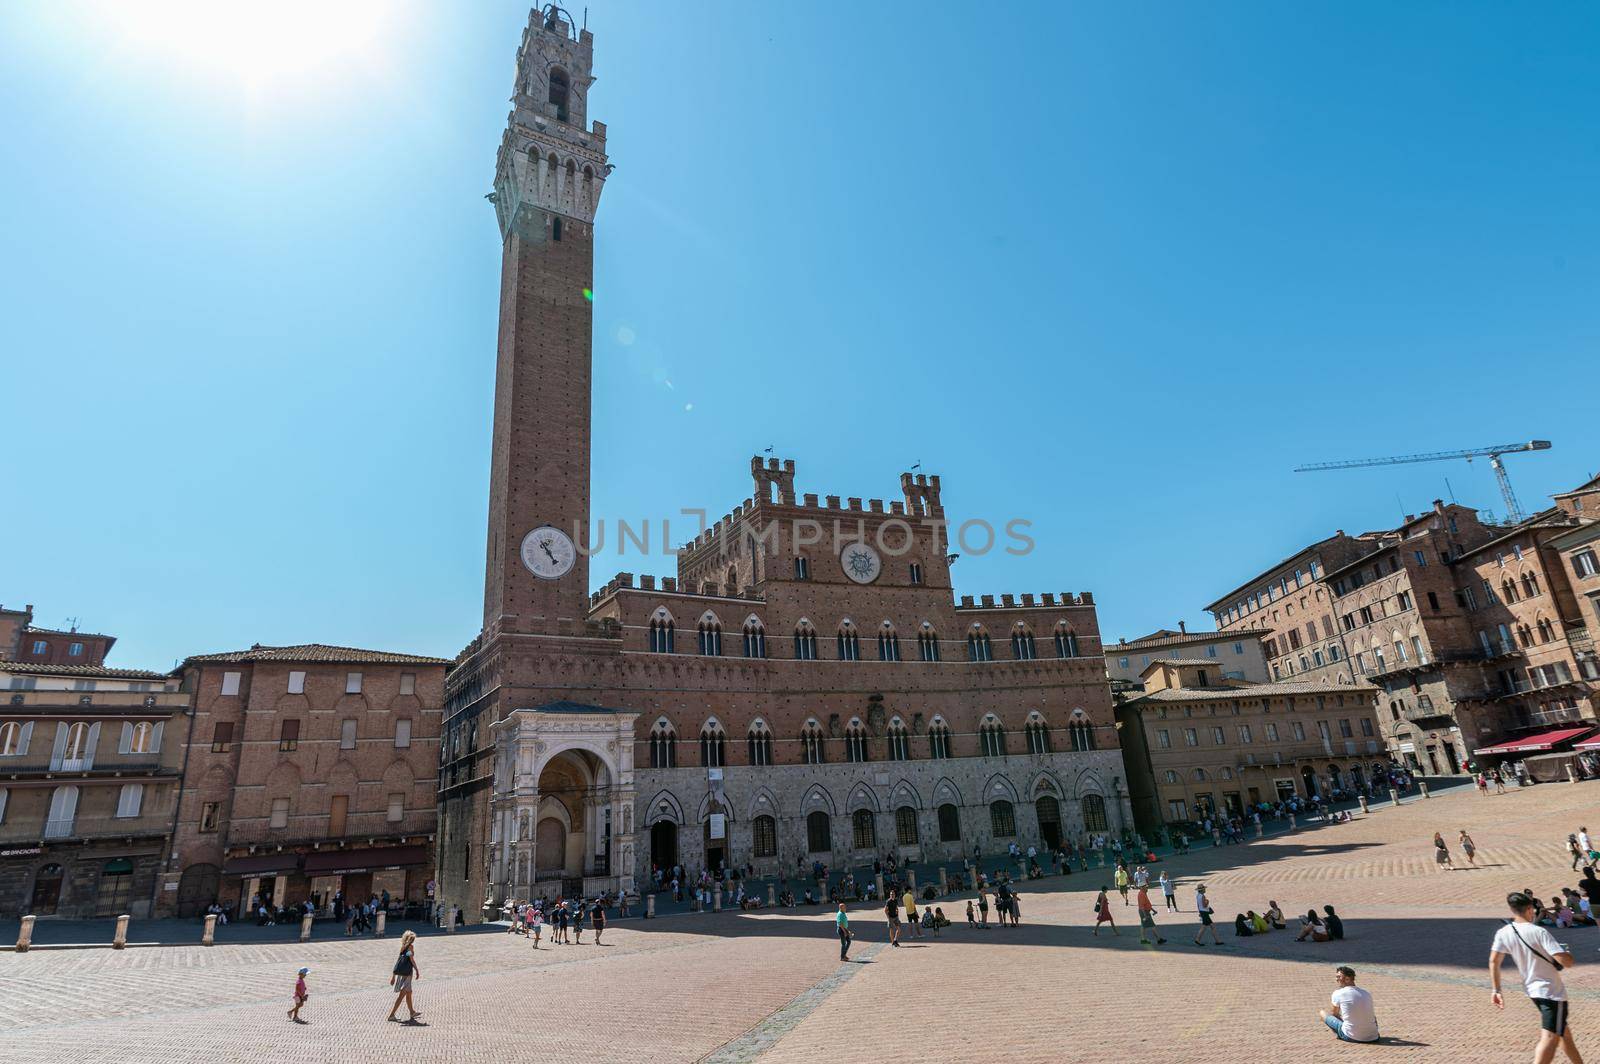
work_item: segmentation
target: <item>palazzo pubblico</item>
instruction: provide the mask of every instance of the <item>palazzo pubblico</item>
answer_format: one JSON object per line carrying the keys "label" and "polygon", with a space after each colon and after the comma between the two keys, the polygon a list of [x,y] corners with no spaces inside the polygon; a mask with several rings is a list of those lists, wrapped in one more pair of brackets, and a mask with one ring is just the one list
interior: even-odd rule
{"label": "palazzo pubblico", "polygon": [[587,118],[594,39],[558,7],[534,13],[518,51],[513,107],[498,155],[493,199],[504,243],[483,627],[449,672],[442,740],[438,848],[440,898],[468,909],[560,890],[634,889],[654,863],[691,869],[752,866],[763,875],[804,865],[855,866],[892,851],[903,860],[943,860],[1132,827],[1093,597],[1086,592],[954,597],[950,540],[938,477],[904,473],[892,501],[797,494],[792,460],[751,459],[752,495],[678,551],[676,578],[620,574],[591,594],[586,552],[575,541],[590,529],[591,306],[596,213],[608,172],[605,125]]}

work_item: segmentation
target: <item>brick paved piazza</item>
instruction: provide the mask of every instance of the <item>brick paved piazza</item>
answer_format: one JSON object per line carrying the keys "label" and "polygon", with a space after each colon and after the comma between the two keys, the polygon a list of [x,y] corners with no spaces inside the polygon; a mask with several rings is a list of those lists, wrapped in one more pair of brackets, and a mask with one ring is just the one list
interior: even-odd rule
{"label": "brick paved piazza", "polygon": [[[1095,872],[1054,880],[1024,896],[1023,928],[972,932],[961,924],[915,948],[884,949],[882,918],[863,908],[856,917],[858,963],[840,966],[828,915],[817,911],[682,916],[612,925],[605,944],[532,949],[524,940],[496,933],[429,935],[420,941],[418,999],[427,1026],[385,1023],[392,940],[58,951],[0,955],[0,1059],[159,1061],[763,1060],[768,1061],[934,1060],[1235,1061],[1394,1059],[1501,1061],[1528,1057],[1537,1018],[1512,975],[1505,1014],[1489,1008],[1483,962],[1505,892],[1528,885],[1548,896],[1569,877],[1561,840],[1594,810],[1600,787],[1554,784],[1487,798],[1462,789],[1340,826],[1189,856],[1168,864],[1190,885],[1202,874],[1222,915],[1279,901],[1286,913],[1332,902],[1348,922],[1343,944],[1298,944],[1285,932],[1196,949],[1192,911],[1163,920],[1168,946],[1141,948],[1131,927],[1118,939],[1088,935]],[[1378,1048],[1336,1044],[1315,1022],[1338,963],[1351,963],[1374,995],[1384,1033],[1405,1043]],[[1569,982],[1579,1046],[1600,1056],[1600,978],[1592,973],[1600,932],[1562,931],[1581,963]],[[1479,842],[1479,869],[1440,873],[1431,863],[1430,833],[1468,828]],[[293,1026],[283,1017],[295,969],[302,962],[314,968],[308,1026]]]}

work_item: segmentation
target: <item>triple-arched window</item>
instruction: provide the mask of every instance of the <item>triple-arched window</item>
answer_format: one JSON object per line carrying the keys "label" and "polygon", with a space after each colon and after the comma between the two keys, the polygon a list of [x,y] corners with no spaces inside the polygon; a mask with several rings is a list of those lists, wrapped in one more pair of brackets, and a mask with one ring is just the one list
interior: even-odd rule
{"label": "triple-arched window", "polygon": [[671,618],[659,617],[651,620],[649,627],[649,651],[656,653],[673,653],[675,644],[675,627]]}
{"label": "triple-arched window", "polygon": [[1085,720],[1074,720],[1067,725],[1071,749],[1075,751],[1089,751],[1095,749],[1095,730],[1093,724]]}
{"label": "triple-arched window", "polygon": [[896,721],[890,725],[887,735],[889,760],[894,761],[905,761],[910,759],[909,748],[909,734],[903,723]]}
{"label": "triple-arched window", "polygon": [[968,634],[967,645],[969,661],[976,662],[985,662],[993,660],[992,642],[987,632],[980,629],[975,629]]}
{"label": "triple-arched window", "polygon": [[796,628],[794,638],[795,658],[799,660],[817,660],[817,638],[815,629],[808,623],[803,622]]}
{"label": "triple-arched window", "polygon": [[1017,660],[1032,660],[1036,658],[1036,651],[1034,635],[1024,626],[1020,624],[1013,629],[1011,640],[1013,657]]}
{"label": "triple-arched window", "polygon": [[840,661],[859,661],[860,653],[858,634],[852,623],[844,622],[837,633],[837,656]]}
{"label": "triple-arched window", "polygon": [[934,759],[947,759],[951,756],[950,729],[940,720],[936,720],[930,727],[928,733],[930,748],[930,757]]}
{"label": "triple-arched window", "polygon": [[898,637],[892,625],[885,621],[878,634],[878,656],[881,661],[900,661],[900,651]]}
{"label": "triple-arched window", "polygon": [[1050,737],[1048,725],[1041,719],[1032,719],[1024,726],[1029,754],[1042,754],[1050,752]]}
{"label": "triple-arched window", "polygon": [[1077,636],[1070,626],[1063,623],[1056,627],[1054,637],[1058,658],[1070,658],[1079,656],[1078,641]]}
{"label": "triple-arched window", "polygon": [[940,660],[939,642],[936,631],[929,625],[925,623],[918,631],[918,647],[921,660],[927,662],[936,662]]}
{"label": "triple-arched window", "polygon": [[677,766],[676,753],[677,737],[670,724],[663,721],[656,724],[649,737],[650,751],[650,767],[655,768],[672,768]]}
{"label": "triple-arched window", "polygon": [[994,757],[1006,755],[1005,731],[997,720],[991,718],[986,720],[979,728],[981,756]]}
{"label": "triple-arched window", "polygon": [[722,630],[719,622],[714,619],[703,619],[698,626],[698,632],[699,654],[707,656],[720,656],[722,652]]}
{"label": "triple-arched window", "polygon": [[769,766],[773,764],[773,736],[763,721],[757,721],[752,726],[747,738],[749,763],[754,766]]}
{"label": "triple-arched window", "polygon": [[744,656],[748,658],[766,658],[766,649],[764,627],[757,621],[751,620],[746,623],[743,630]]}
{"label": "triple-arched window", "polygon": [[845,738],[847,761],[857,763],[863,763],[869,761],[868,738],[865,728],[858,722],[854,722],[846,729]]}
{"label": "triple-arched window", "polygon": [[701,762],[704,767],[722,767],[726,765],[726,736],[719,724],[713,721],[708,723],[702,730],[700,736]]}
{"label": "triple-arched window", "polygon": [[808,722],[800,737],[804,763],[815,765],[824,763],[826,759],[825,736],[815,720]]}

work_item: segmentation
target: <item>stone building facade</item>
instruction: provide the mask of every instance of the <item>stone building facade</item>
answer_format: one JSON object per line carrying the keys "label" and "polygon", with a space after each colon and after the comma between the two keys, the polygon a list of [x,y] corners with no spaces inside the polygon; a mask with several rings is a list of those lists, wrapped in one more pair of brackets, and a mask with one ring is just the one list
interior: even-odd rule
{"label": "stone building facade", "polygon": [[1206,659],[1219,670],[1223,678],[1265,683],[1270,677],[1264,648],[1268,630],[1253,628],[1238,628],[1229,631],[1189,632],[1184,622],[1179,621],[1179,630],[1162,629],[1134,640],[1123,639],[1105,646],[1106,672],[1114,686],[1137,685],[1143,672],[1155,661],[1164,658],[1183,658]]}
{"label": "stone building facade", "polygon": [[751,459],[752,496],[679,550],[674,577],[619,575],[591,595],[588,575],[592,261],[596,208],[608,169],[603,124],[586,122],[594,39],[555,6],[533,14],[518,51],[514,106],[497,162],[494,200],[504,245],[483,629],[449,672],[440,771],[440,883],[443,899],[475,915],[483,905],[538,893],[637,887],[652,865],[775,870],[866,862],[887,851],[926,860],[1131,826],[1093,601],[1088,592],[954,597],[939,477],[903,475],[893,501],[797,494],[793,461]]}
{"label": "stone building facade", "polygon": [[20,609],[6,607],[0,603],[0,662],[17,660],[23,631],[31,625],[33,617],[33,606],[29,604]]}
{"label": "stone building facade", "polygon": [[433,883],[439,724],[447,662],[442,659],[316,644],[255,648],[187,658],[175,673],[194,708],[193,732],[168,864],[163,870],[161,915],[193,916],[213,902],[244,907],[257,893],[278,906],[312,899],[325,909],[339,890],[350,900],[388,891],[392,898],[425,904]]}
{"label": "stone building facade", "polygon": [[1388,767],[1389,757],[1377,728],[1372,692],[1364,686],[1312,681],[1249,683],[1221,679],[1212,661],[1169,659],[1153,662],[1143,674],[1144,693],[1124,701],[1116,708],[1136,814],[1142,827],[1206,818],[1219,810],[1236,815],[1247,805],[1296,797],[1329,797],[1335,788],[1358,791]]}
{"label": "stone building facade", "polygon": [[[61,630],[37,627],[29,623],[15,634],[14,660],[27,663],[78,666],[101,666],[116,640],[114,636],[96,633],[81,632],[75,629]],[[27,609],[31,616],[32,607]]]}
{"label": "stone building facade", "polygon": [[162,864],[175,815],[188,728],[190,699],[174,678],[155,672],[117,668],[0,662],[0,843],[0,911],[9,916],[72,917],[150,916],[157,902]]}

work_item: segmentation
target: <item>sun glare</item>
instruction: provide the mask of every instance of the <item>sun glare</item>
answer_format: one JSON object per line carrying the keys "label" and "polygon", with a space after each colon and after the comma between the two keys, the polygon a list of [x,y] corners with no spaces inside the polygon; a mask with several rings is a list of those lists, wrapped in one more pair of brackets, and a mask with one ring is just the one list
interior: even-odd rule
{"label": "sun glare", "polygon": [[102,0],[96,13],[100,23],[129,51],[230,75],[251,90],[336,76],[353,68],[368,68],[380,64],[397,15],[398,0],[275,0],[266,4],[232,0]]}

